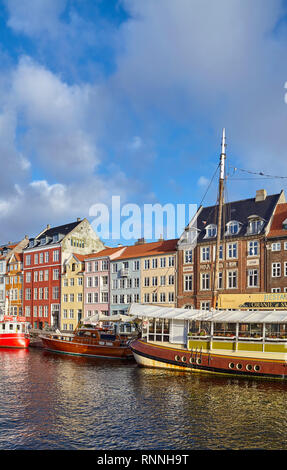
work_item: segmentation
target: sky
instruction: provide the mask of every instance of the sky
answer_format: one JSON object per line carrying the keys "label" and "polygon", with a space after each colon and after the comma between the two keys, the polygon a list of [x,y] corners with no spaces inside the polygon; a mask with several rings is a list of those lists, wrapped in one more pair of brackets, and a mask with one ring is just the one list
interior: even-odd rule
{"label": "sky", "polygon": [[[217,198],[217,169],[219,161],[222,128],[226,127],[227,147],[227,171],[226,200],[231,201],[255,196],[255,190],[265,188],[270,195],[287,189],[287,105],[287,1],[280,0],[138,0],[0,0],[0,243],[22,239],[26,235],[35,236],[48,224],[55,226],[86,217],[94,224],[95,214],[91,208],[101,204],[111,209],[113,196],[119,197],[126,216],[131,203],[142,209],[147,204],[213,205]],[[108,245],[114,246],[124,238],[120,235],[104,239]]]}

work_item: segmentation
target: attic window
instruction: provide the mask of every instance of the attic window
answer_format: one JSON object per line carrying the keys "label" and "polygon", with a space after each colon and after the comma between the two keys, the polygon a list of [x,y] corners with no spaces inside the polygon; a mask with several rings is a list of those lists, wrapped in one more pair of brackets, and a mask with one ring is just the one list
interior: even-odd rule
{"label": "attic window", "polygon": [[240,228],[240,223],[237,221],[229,221],[231,222],[227,223],[227,233],[233,235],[237,234],[239,232]]}
{"label": "attic window", "polygon": [[57,242],[59,239],[59,234],[54,234],[53,237],[53,242]]}
{"label": "attic window", "polygon": [[34,245],[34,240],[30,240],[29,245],[29,247],[33,247]]}
{"label": "attic window", "polygon": [[287,230],[287,219],[285,219],[282,223],[282,228],[285,230]]}
{"label": "attic window", "polygon": [[264,221],[257,216],[252,216],[252,219],[251,217],[249,218],[248,231],[249,234],[256,234],[260,232],[262,228]]}
{"label": "attic window", "polygon": [[46,243],[46,237],[42,238],[41,237],[40,244],[43,245]]}
{"label": "attic window", "polygon": [[206,227],[206,237],[212,238],[216,236],[217,232],[217,226],[213,224],[211,224]]}

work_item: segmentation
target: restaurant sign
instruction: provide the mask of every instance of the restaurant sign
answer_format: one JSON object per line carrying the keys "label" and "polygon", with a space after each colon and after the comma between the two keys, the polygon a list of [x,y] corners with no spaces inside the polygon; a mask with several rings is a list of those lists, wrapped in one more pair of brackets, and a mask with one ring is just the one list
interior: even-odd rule
{"label": "restaurant sign", "polygon": [[287,310],[287,293],[262,293],[258,294],[220,294],[218,297],[218,309],[250,309],[271,310],[278,309]]}

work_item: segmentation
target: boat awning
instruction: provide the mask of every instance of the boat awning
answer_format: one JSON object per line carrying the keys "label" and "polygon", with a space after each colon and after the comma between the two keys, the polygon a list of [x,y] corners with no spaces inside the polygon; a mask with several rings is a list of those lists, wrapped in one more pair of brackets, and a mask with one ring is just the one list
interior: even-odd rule
{"label": "boat awning", "polygon": [[110,316],[99,313],[89,317],[85,317],[83,321],[85,324],[89,323],[91,324],[99,322],[131,322],[137,317],[133,317],[128,315],[118,314],[120,315],[112,315]]}
{"label": "boat awning", "polygon": [[153,305],[144,305],[135,303],[130,305],[129,314],[139,318],[155,318],[170,319],[193,320],[209,321],[231,323],[287,323],[287,311],[280,310],[274,311],[242,311],[238,310],[234,311],[207,311],[201,310],[166,307],[160,307]]}

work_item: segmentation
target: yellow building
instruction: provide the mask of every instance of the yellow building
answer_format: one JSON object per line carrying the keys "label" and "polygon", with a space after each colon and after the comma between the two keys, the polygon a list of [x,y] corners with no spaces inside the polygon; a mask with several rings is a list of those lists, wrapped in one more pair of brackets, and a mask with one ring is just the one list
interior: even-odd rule
{"label": "yellow building", "polygon": [[161,306],[174,307],[176,306],[176,267],[177,263],[176,254],[176,248],[177,240],[160,241],[162,242],[146,244],[146,254],[141,259],[141,303],[148,304],[157,304]]}
{"label": "yellow building", "polygon": [[73,331],[77,326],[80,320],[82,319],[84,310],[83,306],[84,298],[84,261],[85,255],[71,254],[64,264],[61,282],[61,304],[60,327],[61,330]]}
{"label": "yellow building", "polygon": [[13,253],[10,258],[7,262],[6,285],[6,314],[16,316],[22,316],[22,307],[23,285],[23,253]]}

